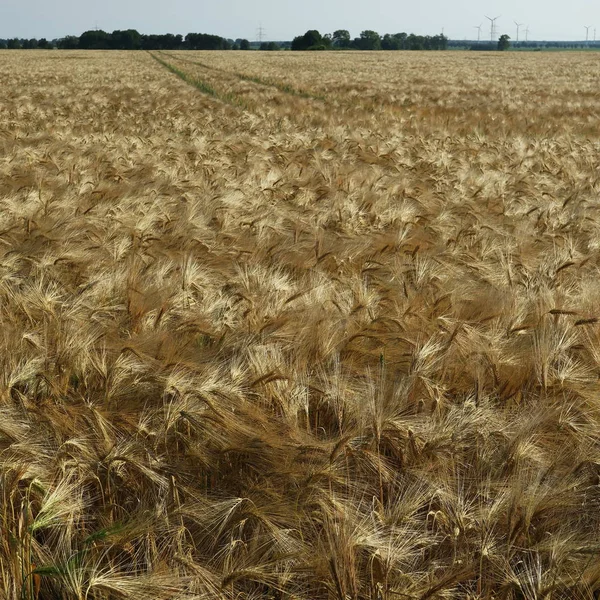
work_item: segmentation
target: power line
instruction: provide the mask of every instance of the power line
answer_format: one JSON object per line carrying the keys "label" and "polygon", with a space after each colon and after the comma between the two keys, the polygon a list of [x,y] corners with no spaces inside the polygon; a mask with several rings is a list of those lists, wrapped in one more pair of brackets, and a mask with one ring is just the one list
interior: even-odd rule
{"label": "power line", "polygon": [[260,23],[258,28],[257,29],[257,40],[260,44],[264,41],[265,35],[265,30],[262,25],[262,23]]}
{"label": "power line", "polygon": [[494,17],[496,18],[491,18],[487,16],[485,16],[490,22],[490,31],[491,41],[493,42],[495,38],[497,32],[496,27],[496,20],[501,17],[500,16]]}

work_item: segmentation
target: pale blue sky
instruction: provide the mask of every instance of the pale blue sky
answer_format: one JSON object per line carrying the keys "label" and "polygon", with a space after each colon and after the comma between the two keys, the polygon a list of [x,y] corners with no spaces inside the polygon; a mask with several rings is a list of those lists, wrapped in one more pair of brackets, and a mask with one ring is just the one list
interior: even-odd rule
{"label": "pale blue sky", "polygon": [[600,41],[600,1],[587,0],[464,0],[457,2],[444,0],[168,0],[0,0],[0,37],[46,37],[50,39],[98,27],[107,30],[135,28],[144,33],[186,33],[191,31],[213,33],[232,38],[244,37],[255,41],[260,23],[264,27],[266,39],[285,40],[314,27],[324,33],[347,28],[355,37],[364,29],[374,29],[380,33],[405,31],[433,35],[443,30],[452,39],[477,38],[476,25],[482,24],[482,39],[489,36],[489,22],[483,17],[501,15],[497,22],[499,33],[507,33],[515,40],[516,34],[515,20],[523,24],[520,40],[524,35],[525,24],[529,26],[529,39],[585,39],[584,25],[591,25],[590,40],[595,26]]}

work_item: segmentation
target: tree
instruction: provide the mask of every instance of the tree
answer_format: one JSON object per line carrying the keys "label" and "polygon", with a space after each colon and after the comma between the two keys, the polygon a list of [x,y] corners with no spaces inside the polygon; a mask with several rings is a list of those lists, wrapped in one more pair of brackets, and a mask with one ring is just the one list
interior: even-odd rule
{"label": "tree", "polygon": [[111,49],[111,35],[102,30],[89,30],[82,34],[79,39],[79,48],[84,49]]}
{"label": "tree", "polygon": [[506,34],[504,34],[499,37],[497,48],[499,51],[503,51],[507,50],[510,46],[510,38],[511,37]]}
{"label": "tree", "polygon": [[383,50],[401,50],[401,41],[398,37],[398,34],[385,34],[381,41],[381,46]]}
{"label": "tree", "polygon": [[60,49],[77,49],[79,46],[79,38],[76,36],[65,36],[67,37],[60,38],[57,42],[57,47]]}
{"label": "tree", "polygon": [[406,43],[409,50],[425,50],[425,39],[423,36],[417,35],[411,33],[407,37]]}
{"label": "tree", "polygon": [[50,49],[52,48],[52,44],[45,38],[41,38],[38,42],[38,48],[43,49]]}
{"label": "tree", "polygon": [[491,42],[478,42],[474,44],[472,44],[469,48],[469,50],[474,51],[493,51],[497,49],[497,43],[496,45]]}
{"label": "tree", "polygon": [[250,44],[248,40],[246,39],[241,39],[239,44],[240,48],[240,50],[249,50],[250,48]]}
{"label": "tree", "polygon": [[402,32],[401,33],[391,34],[385,34],[381,41],[381,45],[382,49],[387,50],[403,50],[407,48],[407,39],[408,37],[406,33]]}
{"label": "tree", "polygon": [[280,49],[280,48],[275,42],[271,41],[272,42],[262,42],[260,45],[259,50],[264,51],[276,51]]}
{"label": "tree", "polygon": [[376,32],[372,30],[365,30],[361,32],[361,33],[359,38],[355,38],[353,45],[357,48],[361,50],[381,50],[381,39],[380,35]]}
{"label": "tree", "polygon": [[183,36],[180,34],[169,34],[162,36],[164,45],[166,49],[176,49],[180,48],[183,44]]}
{"label": "tree", "polygon": [[304,50],[326,49],[322,37],[318,30],[309,30],[302,36],[295,37],[292,43],[291,49],[299,51]]}
{"label": "tree", "polygon": [[443,34],[439,34],[432,37],[430,41],[430,45],[431,49],[436,50],[447,50],[448,46],[448,38]]}
{"label": "tree", "polygon": [[188,33],[185,38],[185,45],[187,49],[194,50],[215,50],[230,49],[230,45],[228,41],[220,36],[200,33]]}
{"label": "tree", "polygon": [[303,35],[304,42],[307,48],[318,46],[322,44],[322,37],[318,30],[309,30]]}
{"label": "tree", "polygon": [[7,48],[10,49],[19,49],[22,47],[21,42],[18,38],[13,38],[15,39],[11,39],[7,40]]}
{"label": "tree", "polygon": [[170,33],[158,35],[154,34],[144,35],[143,33],[140,37],[141,48],[145,50],[172,50],[179,49],[183,43],[183,37],[179,34],[175,35]]}
{"label": "tree", "polygon": [[142,48],[142,40],[138,31],[133,29],[123,30],[114,30],[110,36],[110,46],[115,49],[132,50],[136,50]]}
{"label": "tree", "polygon": [[348,30],[341,30],[335,30],[332,36],[332,40],[334,47],[341,48],[349,48],[351,44],[351,39],[350,34]]}

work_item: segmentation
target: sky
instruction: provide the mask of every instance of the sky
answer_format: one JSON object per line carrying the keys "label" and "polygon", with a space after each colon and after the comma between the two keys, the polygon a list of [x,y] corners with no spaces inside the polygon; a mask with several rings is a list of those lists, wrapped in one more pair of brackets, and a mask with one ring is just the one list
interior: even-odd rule
{"label": "sky", "polygon": [[456,2],[444,0],[111,0],[0,0],[0,38],[53,38],[79,34],[95,27],[109,31],[132,28],[144,33],[178,33],[199,32],[215,34],[230,38],[246,38],[253,41],[258,39],[258,28],[262,26],[265,40],[289,40],[309,29],[318,29],[322,34],[339,29],[348,29],[353,37],[358,36],[362,30],[371,29],[383,34],[401,32],[433,35],[442,31],[451,39],[477,39],[477,26],[481,24],[481,39],[490,38],[490,23],[484,16],[501,17],[496,21],[498,34],[506,33],[516,40],[516,21],[522,24],[519,39],[524,39],[524,30],[529,26],[529,40],[585,40],[585,25],[590,25],[589,40],[593,39],[595,26],[600,41],[600,2],[596,0],[463,0]]}

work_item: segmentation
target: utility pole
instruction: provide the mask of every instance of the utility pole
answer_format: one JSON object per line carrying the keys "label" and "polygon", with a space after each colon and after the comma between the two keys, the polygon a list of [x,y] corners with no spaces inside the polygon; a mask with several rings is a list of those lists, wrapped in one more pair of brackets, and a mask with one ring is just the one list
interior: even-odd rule
{"label": "utility pole", "polygon": [[491,27],[490,32],[491,40],[493,43],[496,33],[496,27],[495,23],[496,21],[500,16],[494,17],[496,18],[491,18],[487,16],[484,17],[490,21]]}
{"label": "utility pole", "polygon": [[524,24],[518,23],[515,20],[514,22],[517,28],[516,41],[517,43],[519,40],[519,31],[520,27]]}
{"label": "utility pole", "polygon": [[261,44],[264,40],[265,36],[265,30],[262,25],[262,23],[260,23],[258,28],[257,29],[257,41]]}

